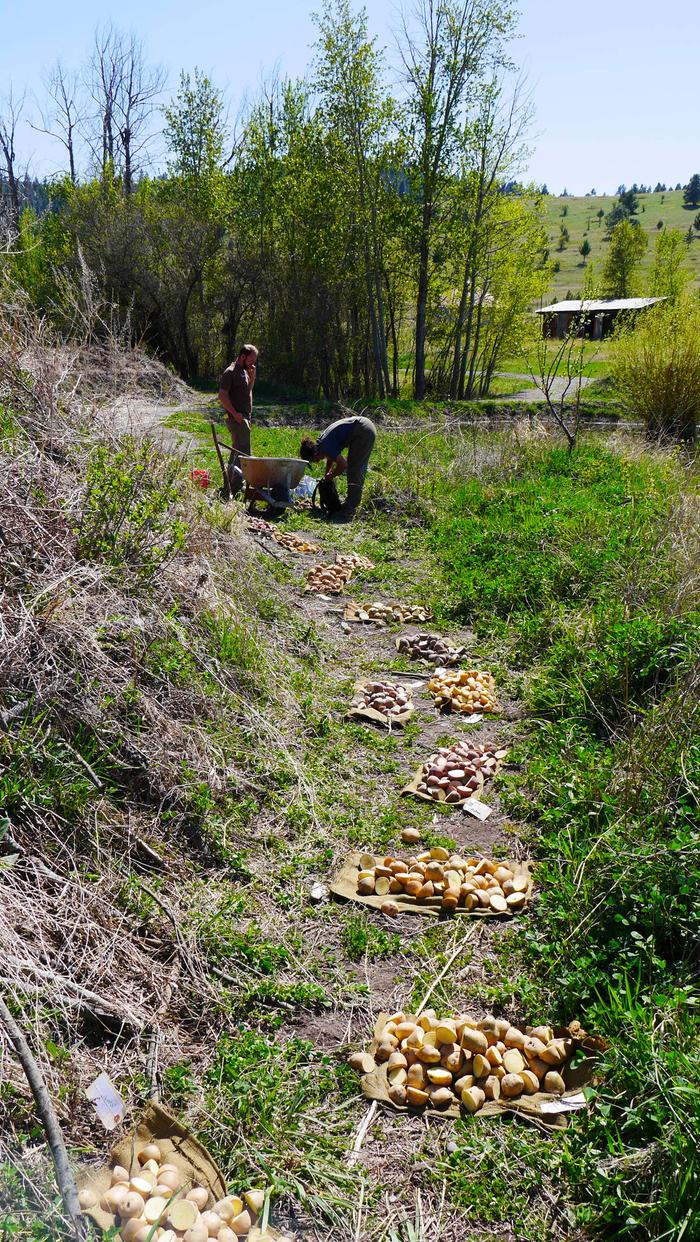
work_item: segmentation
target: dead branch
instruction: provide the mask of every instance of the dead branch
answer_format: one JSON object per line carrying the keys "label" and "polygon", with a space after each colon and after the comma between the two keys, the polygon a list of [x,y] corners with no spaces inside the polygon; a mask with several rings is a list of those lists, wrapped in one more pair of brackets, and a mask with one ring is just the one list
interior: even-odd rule
{"label": "dead branch", "polygon": [[67,1212],[71,1219],[75,1236],[78,1242],[83,1242],[87,1235],[86,1222],[81,1212],[76,1184],[72,1173],[62,1132],[41,1071],[25,1038],[4,1000],[0,996],[0,1019],[22,1067],[33,1095],[39,1116],[43,1124],[53,1161],[58,1185]]}

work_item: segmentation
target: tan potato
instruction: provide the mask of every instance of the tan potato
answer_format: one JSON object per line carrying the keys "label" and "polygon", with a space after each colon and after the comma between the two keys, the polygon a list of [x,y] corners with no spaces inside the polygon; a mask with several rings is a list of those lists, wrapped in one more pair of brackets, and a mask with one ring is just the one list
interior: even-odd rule
{"label": "tan potato", "polygon": [[111,1185],[122,1184],[128,1184],[130,1177],[129,1171],[121,1166],[117,1165],[112,1169],[111,1176]]}
{"label": "tan potato", "polygon": [[452,1075],[450,1071],[440,1066],[430,1066],[427,1071],[427,1077],[432,1084],[437,1087],[451,1086],[452,1082]]}
{"label": "tan potato", "polygon": [[466,1089],[462,1092],[461,1099],[464,1106],[469,1113],[474,1113],[482,1107],[486,1097],[484,1091],[475,1085]]}
{"label": "tan potato", "polygon": [[428,1091],[412,1086],[407,1086],[406,1091],[408,1104],[413,1107],[423,1107],[427,1104],[429,1097]]}
{"label": "tan potato", "polygon": [[145,1205],[143,1197],[137,1192],[130,1190],[127,1194],[121,1198],[118,1209],[118,1213],[122,1219],[140,1218],[143,1214]]}
{"label": "tan potato", "polygon": [[434,1088],[430,1093],[430,1104],[436,1108],[442,1109],[451,1106],[455,1101],[452,1091],[448,1088],[444,1086]]}
{"label": "tan potato", "polygon": [[[357,1072],[363,1074],[367,1074],[371,1072],[376,1068],[375,1059],[370,1053],[354,1052],[348,1058],[348,1065]],[[188,1194],[187,1199],[191,1198]]]}
{"label": "tan potato", "polygon": [[511,1073],[507,1073],[500,1081],[502,1095],[507,1098],[515,1098],[521,1095],[524,1089],[524,1084],[519,1074]]}
{"label": "tan potato", "polygon": [[544,1059],[543,1054],[545,1051],[545,1046],[541,1040],[529,1036],[526,1040],[523,1049],[526,1056],[529,1059],[535,1058]]}
{"label": "tan potato", "polygon": [[516,1048],[511,1048],[506,1051],[502,1058],[502,1063],[508,1074],[519,1074],[525,1067],[525,1061],[523,1055]]}
{"label": "tan potato", "polygon": [[154,1196],[147,1200],[144,1207],[144,1218],[150,1225],[160,1221],[164,1217],[168,1204],[167,1199],[159,1196]]}
{"label": "tan potato", "polygon": [[143,1147],[136,1157],[142,1166],[148,1161],[153,1160],[160,1164],[162,1161],[162,1155],[161,1150],[157,1144],[151,1143]]}
{"label": "tan potato", "polygon": [[494,1075],[489,1075],[483,1084],[483,1088],[486,1098],[490,1100],[499,1100],[501,1092],[501,1084],[499,1078]]}
{"label": "tan potato", "polygon": [[489,1045],[486,1034],[481,1031],[465,1027],[462,1031],[461,1036],[461,1041],[462,1047],[467,1049],[472,1052],[485,1054]]}
{"label": "tan potato", "polygon": [[199,1216],[199,1212],[195,1204],[185,1199],[179,1199],[174,1202],[170,1203],[168,1207],[168,1224],[177,1231],[183,1232],[193,1227]]}
{"label": "tan potato", "polygon": [[198,1186],[188,1192],[184,1197],[189,1201],[194,1202],[200,1212],[205,1210],[209,1201],[209,1193],[204,1187]]}
{"label": "tan potato", "polygon": [[561,1039],[554,1039],[545,1046],[544,1045],[539,1053],[539,1058],[547,1064],[556,1067],[564,1063],[567,1055],[565,1042]]}
{"label": "tan potato", "polygon": [[476,1078],[478,1079],[487,1077],[492,1072],[492,1067],[486,1057],[482,1053],[477,1053],[473,1059],[473,1071]]}
{"label": "tan potato", "polygon": [[527,1069],[520,1072],[520,1076],[522,1080],[526,1094],[532,1094],[537,1093],[540,1089],[540,1083],[538,1077],[532,1070]]}
{"label": "tan potato", "polygon": [[216,1238],[223,1224],[222,1218],[214,1211],[204,1211],[201,1215],[198,1222],[206,1228],[208,1237]]}
{"label": "tan potato", "polygon": [[246,1209],[230,1221],[230,1226],[235,1236],[244,1236],[249,1232],[253,1222],[250,1212]]}
{"label": "tan potato", "polygon": [[544,1087],[545,1091],[554,1094],[562,1094],[566,1088],[565,1083],[562,1077],[558,1072],[551,1070],[545,1075],[544,1082]]}
{"label": "tan potato", "polygon": [[507,1047],[516,1048],[522,1050],[524,1048],[526,1037],[522,1031],[514,1027],[509,1027],[503,1039]]}

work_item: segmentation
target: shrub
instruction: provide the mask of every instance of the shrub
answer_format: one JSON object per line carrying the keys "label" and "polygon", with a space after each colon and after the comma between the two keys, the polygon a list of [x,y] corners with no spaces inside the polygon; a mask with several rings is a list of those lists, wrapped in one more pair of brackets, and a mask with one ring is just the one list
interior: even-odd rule
{"label": "shrub", "polygon": [[139,443],[127,437],[123,439],[117,452],[107,443],[99,443],[94,449],[88,462],[81,517],[77,528],[77,549],[80,559],[101,561],[114,568],[128,568],[134,580],[142,582],[151,578],[158,568],[185,545],[185,526],[175,512],[177,462],[164,460],[149,441]]}
{"label": "shrub", "polygon": [[659,304],[634,323],[623,324],[615,335],[610,351],[611,373],[624,407],[630,414],[643,419],[651,438],[689,440],[695,437],[700,410],[700,303],[696,296],[690,295],[679,300],[677,304]]}

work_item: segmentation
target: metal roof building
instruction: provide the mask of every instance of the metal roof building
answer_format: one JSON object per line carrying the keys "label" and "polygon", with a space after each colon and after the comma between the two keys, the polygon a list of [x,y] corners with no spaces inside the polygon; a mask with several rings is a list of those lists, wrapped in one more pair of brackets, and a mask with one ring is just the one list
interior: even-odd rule
{"label": "metal roof building", "polygon": [[601,339],[611,331],[617,315],[623,312],[638,312],[666,299],[657,297],[636,297],[634,298],[608,299],[564,300],[539,309],[536,313],[543,316],[543,331],[545,336],[563,339],[569,334],[573,320],[580,320],[579,334],[594,339]]}

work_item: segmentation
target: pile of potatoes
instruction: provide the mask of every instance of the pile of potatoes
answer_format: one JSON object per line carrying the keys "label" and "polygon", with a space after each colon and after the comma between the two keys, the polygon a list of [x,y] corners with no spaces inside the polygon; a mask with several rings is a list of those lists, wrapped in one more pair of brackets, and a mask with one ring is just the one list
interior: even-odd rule
{"label": "pile of potatoes", "polygon": [[272,528],[272,537],[277,544],[293,552],[303,554],[314,554],[319,552],[320,548],[292,532],[284,531]]}
{"label": "pile of potatoes", "polygon": [[423,764],[416,792],[437,801],[453,804],[461,803],[478,792],[484,780],[491,778],[497,771],[501,761],[507,754],[506,749],[491,750],[479,744],[464,741],[449,747],[442,747]]}
{"label": "pile of potatoes", "polygon": [[396,639],[396,645],[398,652],[408,654],[410,658],[427,662],[434,662],[438,661],[445,666],[458,664],[465,657],[466,647],[453,647],[444,639],[439,636],[423,633],[413,636],[402,636]]}
{"label": "pile of potatoes", "polygon": [[344,615],[345,621],[359,621],[364,623],[373,622],[380,625],[396,622],[422,624],[430,620],[432,615],[430,609],[415,605],[395,605],[376,602],[363,607],[353,602],[347,605]]}
{"label": "pile of potatoes", "polygon": [[127,1169],[117,1165],[112,1170],[110,1187],[101,1197],[88,1187],[79,1192],[80,1208],[87,1210],[99,1204],[102,1210],[114,1217],[119,1226],[119,1238],[127,1242],[207,1242],[212,1239],[222,1242],[236,1242],[240,1238],[247,1238],[249,1242],[272,1242],[271,1235],[255,1226],[255,1221],[264,1206],[264,1191],[256,1189],[246,1190],[242,1196],[230,1195],[209,1206],[212,1197],[205,1187],[195,1186],[187,1191],[190,1182],[176,1165],[165,1161],[157,1143],[145,1144],[138,1154],[138,1171],[131,1175]]}
{"label": "pile of potatoes", "polygon": [[363,710],[370,709],[380,713],[390,718],[402,715],[412,707],[412,691],[410,687],[406,687],[383,681],[368,681],[359,690],[352,704],[352,710]]}
{"label": "pile of potatoes", "polygon": [[368,853],[361,855],[358,866],[357,891],[359,896],[375,896],[387,897],[380,910],[391,918],[400,912],[393,897],[400,894],[403,900],[413,898],[417,904],[439,905],[446,913],[453,913],[460,908],[469,912],[481,910],[502,914],[514,913],[525,908],[529,883],[527,875],[520,871],[513,871],[505,862],[483,858],[463,857],[440,847],[433,847],[405,860],[390,856],[378,858]]}
{"label": "pile of potatoes", "polygon": [[479,1022],[463,1014],[447,1019],[438,1018],[434,1010],[426,1010],[419,1016],[398,1012],[389,1017],[378,1038],[373,1054],[354,1053],[347,1059],[351,1067],[364,1074],[372,1071],[378,1062],[387,1064],[388,1096],[399,1107],[446,1109],[460,1102],[469,1113],[475,1113],[488,1101],[511,1100],[541,1092],[559,1096],[566,1090],[564,1071],[576,1048],[574,1038],[555,1038],[552,1028],[545,1025],[521,1028],[513,1026],[507,1021],[488,1016]]}
{"label": "pile of potatoes", "polygon": [[331,565],[319,565],[312,568],[307,575],[306,583],[307,589],[327,593],[340,593],[352,575],[352,568],[332,563]]}
{"label": "pile of potatoes", "polygon": [[320,548],[292,532],[282,530],[262,519],[248,517],[248,528],[271,538],[281,546],[293,552],[310,554],[319,552]]}
{"label": "pile of potatoes", "polygon": [[336,564],[350,568],[351,570],[355,569],[369,571],[375,568],[374,564],[371,560],[356,553],[344,554],[337,553],[336,556]]}
{"label": "pile of potatoes", "polygon": [[438,707],[447,708],[462,713],[495,713],[499,707],[495,695],[495,681],[489,672],[473,670],[454,672],[441,668],[436,670],[428,684],[428,689],[431,693]]}

